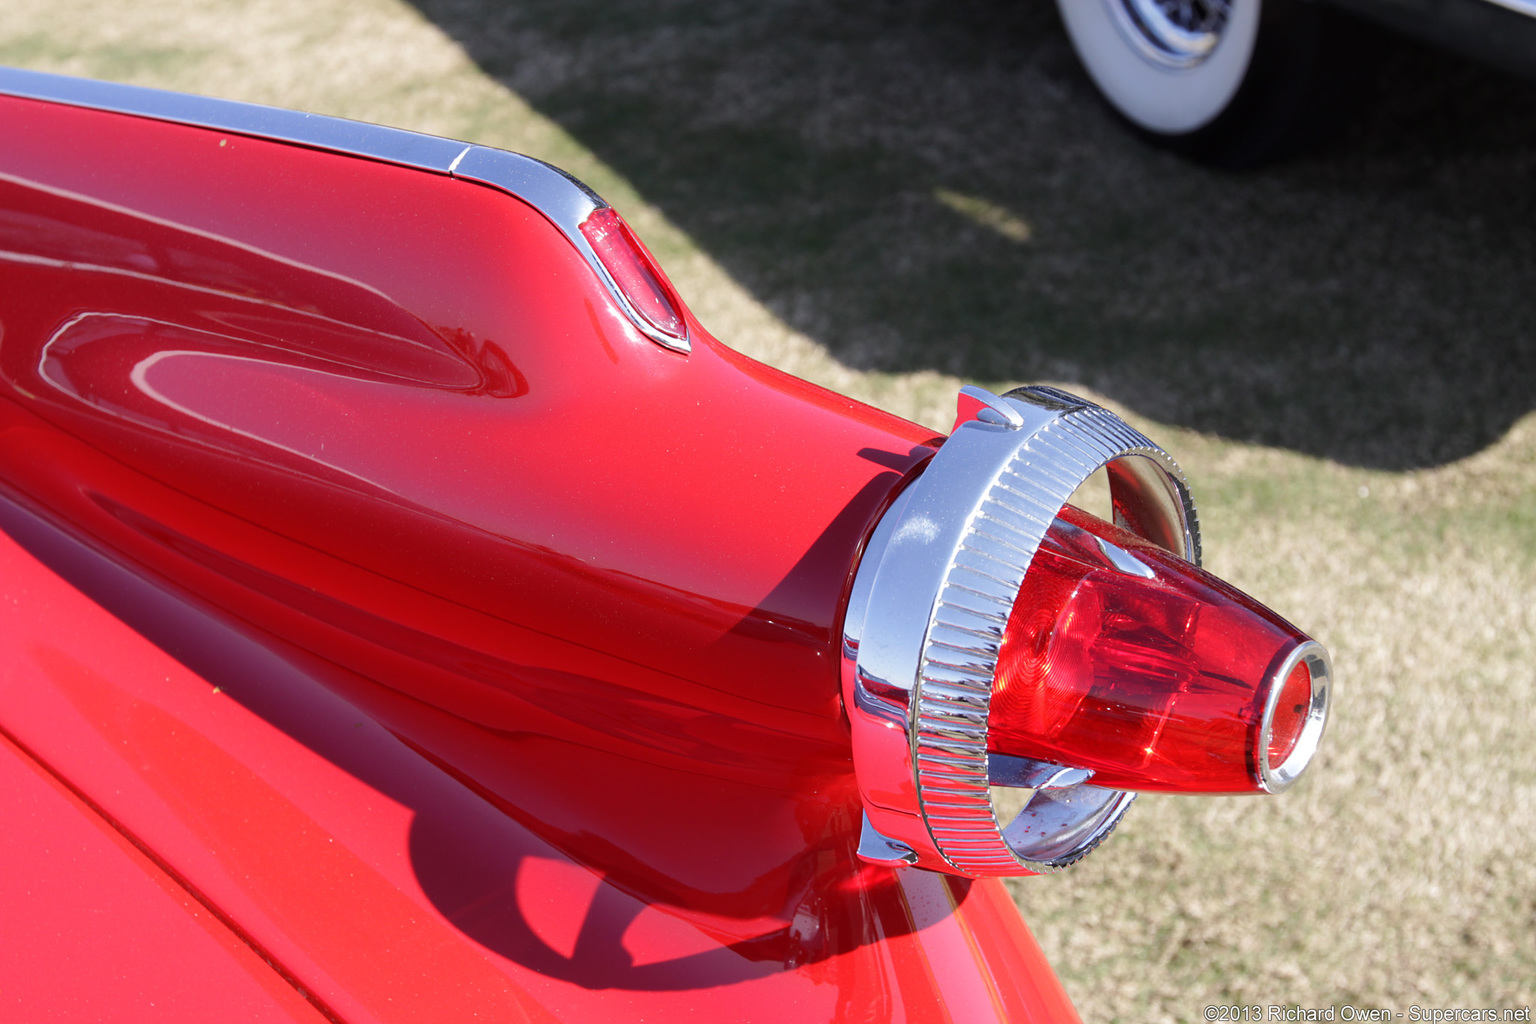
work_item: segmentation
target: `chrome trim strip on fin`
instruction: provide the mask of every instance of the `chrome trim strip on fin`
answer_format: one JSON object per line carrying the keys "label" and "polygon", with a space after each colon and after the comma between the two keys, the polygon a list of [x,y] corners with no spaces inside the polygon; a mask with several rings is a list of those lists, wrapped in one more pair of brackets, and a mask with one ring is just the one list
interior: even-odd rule
{"label": "chrome trim strip on fin", "polygon": [[390,127],[244,102],[13,68],[0,68],[0,94],[130,115],[295,144],[374,159],[403,166],[445,174],[470,144]]}
{"label": "chrome trim strip on fin", "polygon": [[244,102],[13,68],[0,68],[0,94],[152,119],[317,149],[448,176],[503,191],[538,210],[571,242],[631,322],[645,337],[670,350],[688,353],[690,342],[660,333],[639,314],[599,260],[579,228],[589,215],[609,205],[587,186],[561,170],[532,157],[397,128]]}
{"label": "chrome trim strip on fin", "polygon": [[607,204],[583,183],[559,169],[532,158],[489,147],[471,146],[456,157],[450,170],[454,177],[504,191],[534,206],[559,227],[602,281],[633,325],[654,342],[663,347],[686,354],[692,347],[687,337],[677,338],[656,329],[632,304],[597,257],[580,226],[596,209],[607,208]]}

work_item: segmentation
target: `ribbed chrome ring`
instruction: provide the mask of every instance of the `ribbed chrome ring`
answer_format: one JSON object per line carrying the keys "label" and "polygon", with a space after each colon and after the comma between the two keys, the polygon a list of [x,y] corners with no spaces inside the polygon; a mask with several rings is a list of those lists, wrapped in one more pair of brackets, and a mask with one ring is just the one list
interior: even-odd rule
{"label": "ribbed chrome ring", "polygon": [[1116,518],[1133,529],[1149,515],[1134,508],[1138,486],[1162,487],[1167,506],[1161,531],[1179,555],[1198,561],[1198,526],[1182,473],[1167,453],[1108,411],[1053,388],[1027,388],[995,401],[1003,416],[1016,409],[1034,413],[1033,429],[1001,421],[992,409],[983,410],[975,429],[1014,428],[1016,439],[989,482],[980,480],[953,554],[944,570],[924,635],[909,712],[909,738],[919,806],[935,848],[951,866],[969,876],[1052,870],[1078,860],[1110,832],[1130,802],[1130,795],[1097,789],[1099,800],[1063,841],[1025,842],[1027,829],[999,828],[990,792],[987,737],[992,687],[1006,624],[1034,555],[1061,507],[1096,470],[1112,463],[1119,468]]}
{"label": "ribbed chrome ring", "polygon": [[[1094,472],[1107,466],[1115,523],[1195,563],[1199,560],[1199,524],[1181,472],[1167,453],[1108,411],[1057,389],[1032,386],[999,397],[968,386],[961,391],[955,430],[922,471],[895,500],[874,530],[855,576],[843,628],[843,686],[865,819],[859,855],[879,863],[909,863],[976,876],[1047,872],[1068,865],[1087,853],[1114,828],[1135,794],[1087,784],[1093,772],[1079,767],[987,753],[992,688],[1007,624],[1033,558],[1059,510]],[[999,822],[992,800],[993,785],[1034,791],[1024,811],[1010,822]]]}
{"label": "ribbed chrome ring", "polygon": [[[1181,472],[1168,454],[1111,413],[1060,392],[1037,388],[1012,395],[1077,403],[1025,438],[975,507],[935,603],[919,667],[911,742],[920,802],[934,843],[949,862],[966,874],[995,874],[1022,867],[1060,866],[1021,859],[998,828],[989,788],[987,729],[991,692],[1004,630],[1032,559],[1059,509],[1094,471],[1115,459],[1135,455],[1154,460],[1175,482],[1191,522],[1194,513]],[[1087,853],[1113,826],[1113,820],[1084,848],[1071,850],[1071,861]]]}

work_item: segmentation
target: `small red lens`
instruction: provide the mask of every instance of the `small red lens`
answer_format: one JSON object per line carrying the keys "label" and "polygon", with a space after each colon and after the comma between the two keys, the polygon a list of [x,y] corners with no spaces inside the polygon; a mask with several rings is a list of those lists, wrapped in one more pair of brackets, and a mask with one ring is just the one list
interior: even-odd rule
{"label": "small red lens", "polygon": [[1272,770],[1279,768],[1295,749],[1309,716],[1313,694],[1311,669],[1307,663],[1303,662],[1296,665],[1287,678],[1277,699],[1272,719],[1270,737],[1267,749],[1268,763]]}
{"label": "small red lens", "polygon": [[639,314],[653,327],[672,338],[682,340],[686,337],[686,327],[679,301],[653,257],[621,217],[612,208],[603,208],[593,212],[581,225],[581,232],[620,290]]}
{"label": "small red lens", "polygon": [[1311,681],[1304,665],[1286,679],[1268,741],[1261,735],[1265,701],[1276,671],[1307,637],[1264,606],[1159,546],[1067,505],[1053,524],[1032,563],[1006,627],[993,693],[988,746],[993,751],[1095,770],[1093,784],[1126,789],[1242,793],[1261,789],[1260,745],[1267,743],[1272,768],[1293,751],[1307,719]]}

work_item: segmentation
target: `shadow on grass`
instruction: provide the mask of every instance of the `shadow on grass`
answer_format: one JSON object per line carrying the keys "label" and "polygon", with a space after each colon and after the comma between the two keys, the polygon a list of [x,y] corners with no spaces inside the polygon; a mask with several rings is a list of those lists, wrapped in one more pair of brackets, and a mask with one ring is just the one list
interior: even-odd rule
{"label": "shadow on grass", "polygon": [[1374,91],[1348,135],[1323,153],[1255,174],[1225,177],[1139,145],[1096,100],[1046,0],[652,0],[618,4],[593,0],[415,0],[482,68],[563,127],[630,182],[773,312],[854,368],[898,373],[928,368],[1003,385],[1040,378],[1080,382],[1161,421],[1362,465],[1398,469],[1439,464],[1481,450],[1536,403],[1536,89],[1408,43],[1385,42]]}

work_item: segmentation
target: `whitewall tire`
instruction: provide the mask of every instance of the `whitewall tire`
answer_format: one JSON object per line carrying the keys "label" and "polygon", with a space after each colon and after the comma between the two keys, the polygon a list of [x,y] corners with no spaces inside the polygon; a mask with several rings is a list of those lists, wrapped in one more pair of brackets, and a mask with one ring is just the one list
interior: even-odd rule
{"label": "whitewall tire", "polygon": [[1056,0],[1075,51],[1099,92],[1128,123],[1151,141],[1213,164],[1238,167],[1261,163],[1313,141],[1334,124],[1350,73],[1348,47],[1342,40],[1349,28],[1335,12],[1306,0]]}

